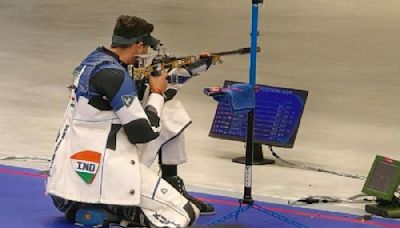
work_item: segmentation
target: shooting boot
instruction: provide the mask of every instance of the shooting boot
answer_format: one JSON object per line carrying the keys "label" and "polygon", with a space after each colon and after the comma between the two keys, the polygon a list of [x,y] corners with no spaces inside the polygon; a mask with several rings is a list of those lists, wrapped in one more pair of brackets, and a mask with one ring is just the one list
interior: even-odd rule
{"label": "shooting boot", "polygon": [[215,212],[214,207],[210,204],[208,204],[188,194],[188,193],[185,188],[183,180],[178,176],[170,176],[172,177],[168,177],[164,178],[167,182],[177,190],[200,210],[200,215],[211,215],[215,214]]}
{"label": "shooting boot", "polygon": [[118,222],[120,226],[112,226],[115,227],[125,227],[129,228],[148,227],[154,227],[152,224],[144,214],[142,210],[138,207],[134,206],[124,206],[112,205],[108,205],[107,208],[109,211],[115,215],[119,216],[120,220],[115,224],[118,224]]}

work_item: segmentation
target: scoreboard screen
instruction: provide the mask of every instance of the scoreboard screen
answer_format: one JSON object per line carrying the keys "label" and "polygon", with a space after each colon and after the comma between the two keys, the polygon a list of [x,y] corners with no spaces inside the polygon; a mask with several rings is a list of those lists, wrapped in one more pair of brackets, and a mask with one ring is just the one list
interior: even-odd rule
{"label": "scoreboard screen", "polygon": [[[283,88],[264,85],[256,85],[255,92],[255,106],[254,129],[254,143],[269,145],[279,147],[292,148],[294,144],[300,122],[308,94],[308,91],[287,88]],[[247,113],[232,113],[227,99],[218,104],[210,131],[209,136],[222,139],[241,141],[246,141],[247,123]],[[229,81],[225,81],[224,87],[241,82]]]}

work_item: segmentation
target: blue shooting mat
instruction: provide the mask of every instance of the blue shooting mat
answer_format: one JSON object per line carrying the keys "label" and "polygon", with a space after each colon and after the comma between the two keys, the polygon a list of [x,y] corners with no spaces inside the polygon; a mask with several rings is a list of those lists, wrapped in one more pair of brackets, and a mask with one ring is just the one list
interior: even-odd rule
{"label": "blue shooting mat", "polygon": [[[77,228],[79,227],[64,218],[62,213],[57,210],[53,205],[49,197],[45,195],[45,184],[46,176],[40,173],[36,170],[4,166],[0,165],[0,228]],[[263,202],[256,202],[257,205],[295,220],[309,227],[340,228],[382,227],[391,228],[400,228],[400,220],[380,218],[381,217],[374,217],[370,220],[363,221],[356,215],[301,208],[287,205],[274,204]],[[237,220],[233,218],[226,221],[222,224],[217,226],[203,226],[210,227],[220,228],[227,227],[239,227],[260,228],[271,227],[288,228],[293,226],[275,218],[262,213],[254,209],[250,209],[245,212],[240,214]],[[236,210],[239,206],[238,200],[234,198],[202,193],[191,193],[196,197],[215,206],[216,210],[216,214],[211,216],[201,216],[198,220],[196,227],[202,227],[201,224],[206,224],[232,211]]]}

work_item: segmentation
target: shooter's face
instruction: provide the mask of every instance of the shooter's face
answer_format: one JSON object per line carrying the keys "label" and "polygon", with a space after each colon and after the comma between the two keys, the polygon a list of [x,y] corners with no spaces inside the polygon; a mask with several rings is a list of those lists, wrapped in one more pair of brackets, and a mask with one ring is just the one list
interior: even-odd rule
{"label": "shooter's face", "polygon": [[148,46],[143,44],[144,43],[139,43],[134,45],[133,44],[132,55],[130,61],[131,62],[127,64],[134,64],[135,66],[138,65],[137,58],[138,60],[137,56],[143,55],[148,53]]}
{"label": "shooter's face", "polygon": [[148,46],[144,44],[142,42],[137,44],[136,45],[135,55],[143,55],[148,53]]}

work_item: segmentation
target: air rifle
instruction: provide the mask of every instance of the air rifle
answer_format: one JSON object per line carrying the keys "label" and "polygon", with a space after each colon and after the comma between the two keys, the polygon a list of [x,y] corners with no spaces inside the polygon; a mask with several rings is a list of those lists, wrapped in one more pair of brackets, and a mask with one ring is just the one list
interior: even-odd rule
{"label": "air rifle", "polygon": [[[162,72],[160,71],[166,71],[170,70],[174,68],[179,68],[184,67],[193,63],[198,60],[203,58],[210,59],[213,65],[223,63],[223,56],[242,54],[249,54],[251,49],[247,47],[245,48],[240,48],[235,50],[218,52],[206,53],[195,56],[194,55],[188,56],[179,57],[171,56],[165,53],[165,48],[162,55],[159,48],[158,53],[153,59],[152,63],[145,67],[145,60],[140,58],[138,60],[138,66],[132,69],[132,74],[136,80],[140,80],[147,77],[151,75],[156,76]],[[261,52],[261,48],[257,47],[257,52]]]}

